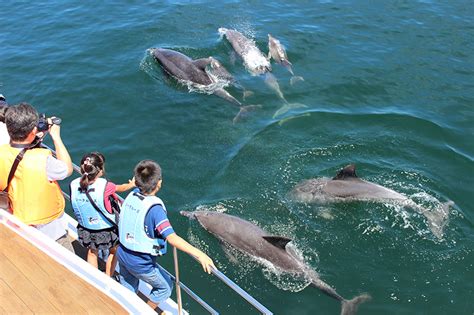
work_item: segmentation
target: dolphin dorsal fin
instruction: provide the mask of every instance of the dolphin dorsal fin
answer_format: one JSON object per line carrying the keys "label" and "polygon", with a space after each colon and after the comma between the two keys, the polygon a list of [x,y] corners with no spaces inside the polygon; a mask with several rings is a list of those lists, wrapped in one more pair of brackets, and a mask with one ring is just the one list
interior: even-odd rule
{"label": "dolphin dorsal fin", "polygon": [[211,63],[211,58],[213,57],[208,57],[210,58],[204,58],[193,60],[192,62],[195,66],[204,71],[206,69],[207,65]]}
{"label": "dolphin dorsal fin", "polygon": [[280,248],[284,250],[287,244],[293,240],[290,239],[285,237],[279,236],[263,236],[264,239],[276,247]]}
{"label": "dolphin dorsal fin", "polygon": [[338,172],[336,176],[332,179],[335,180],[343,180],[349,178],[358,178],[355,171],[355,164],[351,164],[349,165],[348,165]]}

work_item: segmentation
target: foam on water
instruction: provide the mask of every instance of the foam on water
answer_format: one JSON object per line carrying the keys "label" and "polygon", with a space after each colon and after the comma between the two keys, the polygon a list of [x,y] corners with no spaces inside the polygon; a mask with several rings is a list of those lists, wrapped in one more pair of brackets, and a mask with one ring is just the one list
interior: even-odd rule
{"label": "foam on water", "polygon": [[257,48],[253,46],[250,46],[250,47],[247,51],[243,56],[244,62],[245,62],[245,66],[252,74],[257,75],[266,72],[266,68],[270,67],[270,64],[268,60],[262,55],[261,51]]}

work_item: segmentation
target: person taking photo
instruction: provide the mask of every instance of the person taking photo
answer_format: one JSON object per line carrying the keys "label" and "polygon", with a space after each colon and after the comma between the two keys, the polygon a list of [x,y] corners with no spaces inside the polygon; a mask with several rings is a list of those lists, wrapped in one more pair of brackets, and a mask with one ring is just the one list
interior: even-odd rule
{"label": "person taking photo", "polygon": [[[71,243],[67,239],[66,225],[63,218],[65,205],[65,201],[57,181],[64,179],[72,174],[73,168],[70,156],[60,136],[60,126],[48,120],[49,127],[47,131],[52,139],[56,153],[56,157],[53,156],[51,151],[38,145],[44,135],[38,132],[39,115],[35,108],[26,102],[9,107],[5,117],[5,122],[10,139],[10,144],[0,145],[0,190],[7,189],[10,202],[10,211],[24,223],[33,226],[55,241],[72,251]],[[20,160],[10,182],[7,181],[15,161]]]}

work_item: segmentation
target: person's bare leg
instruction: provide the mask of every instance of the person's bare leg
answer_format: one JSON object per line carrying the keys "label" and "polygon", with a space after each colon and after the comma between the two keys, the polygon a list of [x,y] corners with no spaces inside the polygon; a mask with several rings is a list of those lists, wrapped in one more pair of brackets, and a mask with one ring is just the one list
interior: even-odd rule
{"label": "person's bare leg", "polygon": [[113,247],[109,250],[109,255],[106,262],[106,269],[105,273],[109,276],[112,277],[114,274],[117,262],[117,256],[114,254],[116,254],[117,246]]}
{"label": "person's bare leg", "polygon": [[87,258],[87,262],[93,266],[97,268],[98,268],[98,250],[96,249],[88,249]]}

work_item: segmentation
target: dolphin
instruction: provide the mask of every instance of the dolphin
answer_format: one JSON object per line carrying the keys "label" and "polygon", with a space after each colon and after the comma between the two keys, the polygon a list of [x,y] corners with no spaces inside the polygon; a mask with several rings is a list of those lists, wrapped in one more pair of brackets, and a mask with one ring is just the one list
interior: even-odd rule
{"label": "dolphin", "polygon": [[454,203],[450,201],[442,205],[440,211],[430,211],[418,205],[413,201],[407,197],[393,190],[371,182],[363,180],[357,177],[354,164],[350,164],[340,170],[334,178],[316,178],[305,180],[297,184],[290,193],[290,197],[296,201],[306,203],[322,203],[359,200],[363,201],[390,202],[412,208],[426,217],[430,229],[435,236],[439,239],[443,237],[443,230],[449,215],[449,207]]}
{"label": "dolphin", "polygon": [[189,83],[201,90],[204,87],[211,87],[210,92],[222,98],[231,103],[240,107],[240,111],[234,119],[234,124],[238,118],[250,110],[255,109],[259,105],[242,106],[244,105],[216,83],[222,82],[221,80],[231,83],[234,81],[225,81],[233,78],[230,74],[218,60],[212,57],[193,60],[189,57],[179,52],[173,50],[160,48],[152,48],[150,51],[166,73],[174,77],[179,80]]}
{"label": "dolphin", "polygon": [[191,212],[181,211],[180,213],[185,216],[196,219],[202,227],[222,241],[227,243],[246,254],[256,257],[264,259],[285,272],[307,277],[311,280],[311,285],[317,288],[327,295],[340,301],[342,305],[341,314],[347,315],[356,313],[359,304],[369,300],[370,296],[366,294],[360,295],[348,301],[340,295],[330,286],[321,280],[317,272],[313,270],[291,251],[286,245],[292,240],[286,237],[271,235],[262,229],[254,224],[240,218],[226,214],[212,211],[197,211]]}
{"label": "dolphin", "polygon": [[224,28],[219,28],[218,31],[221,36],[225,36],[232,46],[235,51],[242,59],[246,68],[253,75],[259,75],[267,73],[272,71],[271,64],[256,45],[254,40],[250,39],[246,37],[241,33],[237,31]]}
{"label": "dolphin", "polygon": [[271,64],[256,45],[254,40],[252,40],[246,37],[240,32],[221,27],[217,30],[221,36],[225,36],[232,46],[234,50],[243,60],[245,68],[254,76],[261,75],[265,75],[265,84],[276,93],[276,95],[285,103],[282,107],[276,111],[272,118],[274,118],[285,113],[291,109],[296,108],[307,107],[306,105],[298,103],[289,103],[284,96],[281,90],[277,80],[271,72],[272,70]]}
{"label": "dolphin", "polygon": [[283,94],[275,77],[271,74],[272,68],[269,61],[255,44],[255,41],[246,37],[241,33],[237,31],[224,28],[219,28],[218,31],[221,36],[225,36],[232,46],[235,52],[242,58],[245,68],[253,75],[265,75],[265,84],[275,92],[280,99],[287,103],[287,102]]}
{"label": "dolphin", "polygon": [[270,34],[268,34],[268,41],[269,39],[268,45],[269,51],[267,59],[269,60],[272,58],[278,63],[283,66],[291,73],[292,77],[290,80],[291,85],[298,81],[304,81],[304,78],[300,76],[295,76],[292,67],[292,63],[288,59],[286,51],[284,47],[279,40],[275,38]]}

